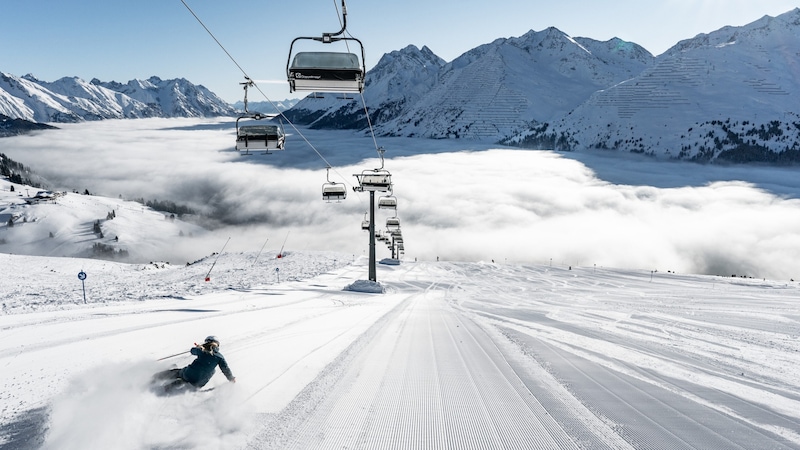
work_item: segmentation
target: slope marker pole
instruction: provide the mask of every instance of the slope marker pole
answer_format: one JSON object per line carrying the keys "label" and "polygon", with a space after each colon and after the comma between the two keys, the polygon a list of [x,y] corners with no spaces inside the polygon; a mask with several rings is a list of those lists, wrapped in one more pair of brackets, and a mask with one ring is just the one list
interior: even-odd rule
{"label": "slope marker pole", "polygon": [[270,238],[267,238],[259,251],[251,267],[254,267],[255,265],[255,264],[259,258],[259,257],[266,245],[269,239]]}
{"label": "slope marker pole", "polygon": [[221,250],[218,254],[217,257],[208,272],[205,278],[205,281],[208,282],[210,281],[210,274],[219,258],[227,245],[231,238],[229,237],[228,239]]}
{"label": "slope marker pole", "polygon": [[283,256],[283,252],[285,245],[285,244],[288,239],[288,238],[290,231],[287,231],[287,233],[286,238],[285,238],[278,255],[277,258],[282,258]]}

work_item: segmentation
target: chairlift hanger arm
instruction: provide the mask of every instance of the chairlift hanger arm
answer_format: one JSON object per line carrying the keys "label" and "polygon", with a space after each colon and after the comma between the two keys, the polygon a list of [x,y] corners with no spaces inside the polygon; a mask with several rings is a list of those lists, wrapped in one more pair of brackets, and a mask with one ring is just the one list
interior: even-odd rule
{"label": "chairlift hanger arm", "polygon": [[244,111],[247,115],[248,111],[248,88],[254,86],[254,82],[247,76],[245,76],[246,81],[244,82],[240,82],[239,84],[243,86],[244,92]]}
{"label": "chairlift hanger arm", "polygon": [[343,35],[346,30],[347,21],[346,16],[347,18],[347,13],[345,0],[342,0],[342,26],[341,30],[335,33],[323,33],[322,40],[324,42],[330,42],[331,38],[336,36]]}

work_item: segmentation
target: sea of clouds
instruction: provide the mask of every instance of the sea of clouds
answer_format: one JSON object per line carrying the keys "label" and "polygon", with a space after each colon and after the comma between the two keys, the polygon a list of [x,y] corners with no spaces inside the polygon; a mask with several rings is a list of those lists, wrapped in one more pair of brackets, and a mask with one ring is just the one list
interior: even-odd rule
{"label": "sea of clouds", "polygon": [[[288,129],[287,150],[269,155],[241,156],[234,148],[235,125],[231,119],[150,119],[109,121],[60,125],[60,130],[4,139],[4,153],[50,180],[53,189],[88,190],[101,196],[168,200],[195,208],[217,235],[190,250],[202,256],[219,249],[220,243],[232,236],[229,250],[258,250],[269,236],[270,244],[286,242],[287,249],[343,251],[358,255],[367,253],[367,236],[360,227],[369,206],[369,194],[352,192],[356,173],[381,167],[375,144],[386,149],[385,169],[391,170],[407,258],[615,267],[785,279],[800,277],[800,180],[795,169],[753,166],[713,166],[604,153],[561,153],[513,149],[469,141],[373,137],[348,131]],[[349,197],[341,203],[323,203],[320,191],[330,163],[330,180],[348,184]],[[380,229],[394,210],[378,210],[376,223]],[[377,257],[390,256],[381,246]]]}

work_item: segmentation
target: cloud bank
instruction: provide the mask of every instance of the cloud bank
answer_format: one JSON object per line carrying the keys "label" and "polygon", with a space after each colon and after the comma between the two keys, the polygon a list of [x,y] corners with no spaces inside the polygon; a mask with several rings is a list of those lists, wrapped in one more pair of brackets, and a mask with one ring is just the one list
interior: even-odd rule
{"label": "cloud bank", "polygon": [[[788,279],[800,277],[800,182],[790,168],[722,167],[587,154],[567,154],[494,148],[470,142],[380,138],[377,143],[387,148],[386,168],[392,173],[408,258],[598,266]],[[183,119],[152,119],[66,125],[58,131],[4,139],[4,152],[64,188],[89,191],[112,197],[159,199],[185,204],[216,219],[218,239],[208,239],[207,251],[218,251],[226,236],[232,236],[230,250],[258,250],[267,237],[276,247],[287,238],[287,249],[344,251],[359,255],[367,253],[367,236],[360,228],[370,196],[349,191],[347,201],[327,204],[321,200],[321,185],[326,181],[325,162],[292,131],[285,152],[264,156],[241,157],[233,148],[234,134],[232,122]],[[346,131],[300,131],[332,165],[331,179],[355,185],[353,174],[379,166],[372,139]],[[377,224],[381,229],[390,213],[379,209]],[[377,257],[389,256],[381,246]]]}

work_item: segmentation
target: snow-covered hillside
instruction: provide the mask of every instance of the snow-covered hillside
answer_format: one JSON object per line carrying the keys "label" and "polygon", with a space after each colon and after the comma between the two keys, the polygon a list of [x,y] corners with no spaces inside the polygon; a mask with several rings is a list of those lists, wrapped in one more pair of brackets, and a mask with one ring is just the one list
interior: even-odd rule
{"label": "snow-covered hillside", "polygon": [[22,119],[33,122],[60,122],[64,123],[117,118],[172,117],[196,117],[229,116],[235,113],[231,106],[204,87],[195,85],[184,79],[164,80],[154,76],[147,80],[133,80],[125,84],[95,80],[88,82],[76,77],[65,77],[53,82],[46,82],[29,75],[20,77],[0,72],[0,113],[11,118]]}
{"label": "snow-covered hillside", "polygon": [[[0,255],[3,266],[14,266],[0,281],[5,307],[0,315],[0,364],[0,446],[5,449],[141,449],[164,448],[233,449],[383,448],[570,449],[800,449],[799,341],[800,287],[795,283],[587,267],[407,261],[398,266],[379,266],[378,277],[388,291],[378,295],[343,290],[366,273],[365,263],[316,252],[296,252],[277,260],[273,248],[256,261],[257,252],[226,254],[186,267],[121,264],[73,259]],[[162,398],[148,388],[152,373],[193,361],[187,350],[210,334],[216,335],[237,383],[231,384],[218,372],[203,391]],[[76,273],[86,270],[86,304]],[[210,282],[202,278],[216,261]]]}
{"label": "snow-covered hillside", "polygon": [[161,260],[181,254],[190,257],[191,252],[174,253],[176,249],[192,247],[194,239],[203,237],[205,230],[195,225],[177,219],[174,214],[155,211],[136,202],[71,192],[53,192],[11,182],[7,179],[0,179],[0,253],[73,257],[90,257],[138,262]]}
{"label": "snow-covered hillside", "polygon": [[800,91],[800,12],[799,8],[775,18],[768,16],[743,27],[728,27],[681,42],[657,58],[656,64],[635,77],[597,92],[575,110],[506,141],[530,147],[569,150],[597,148],[647,154],[662,157],[709,161],[746,162],[755,161],[793,163],[800,161]]}

